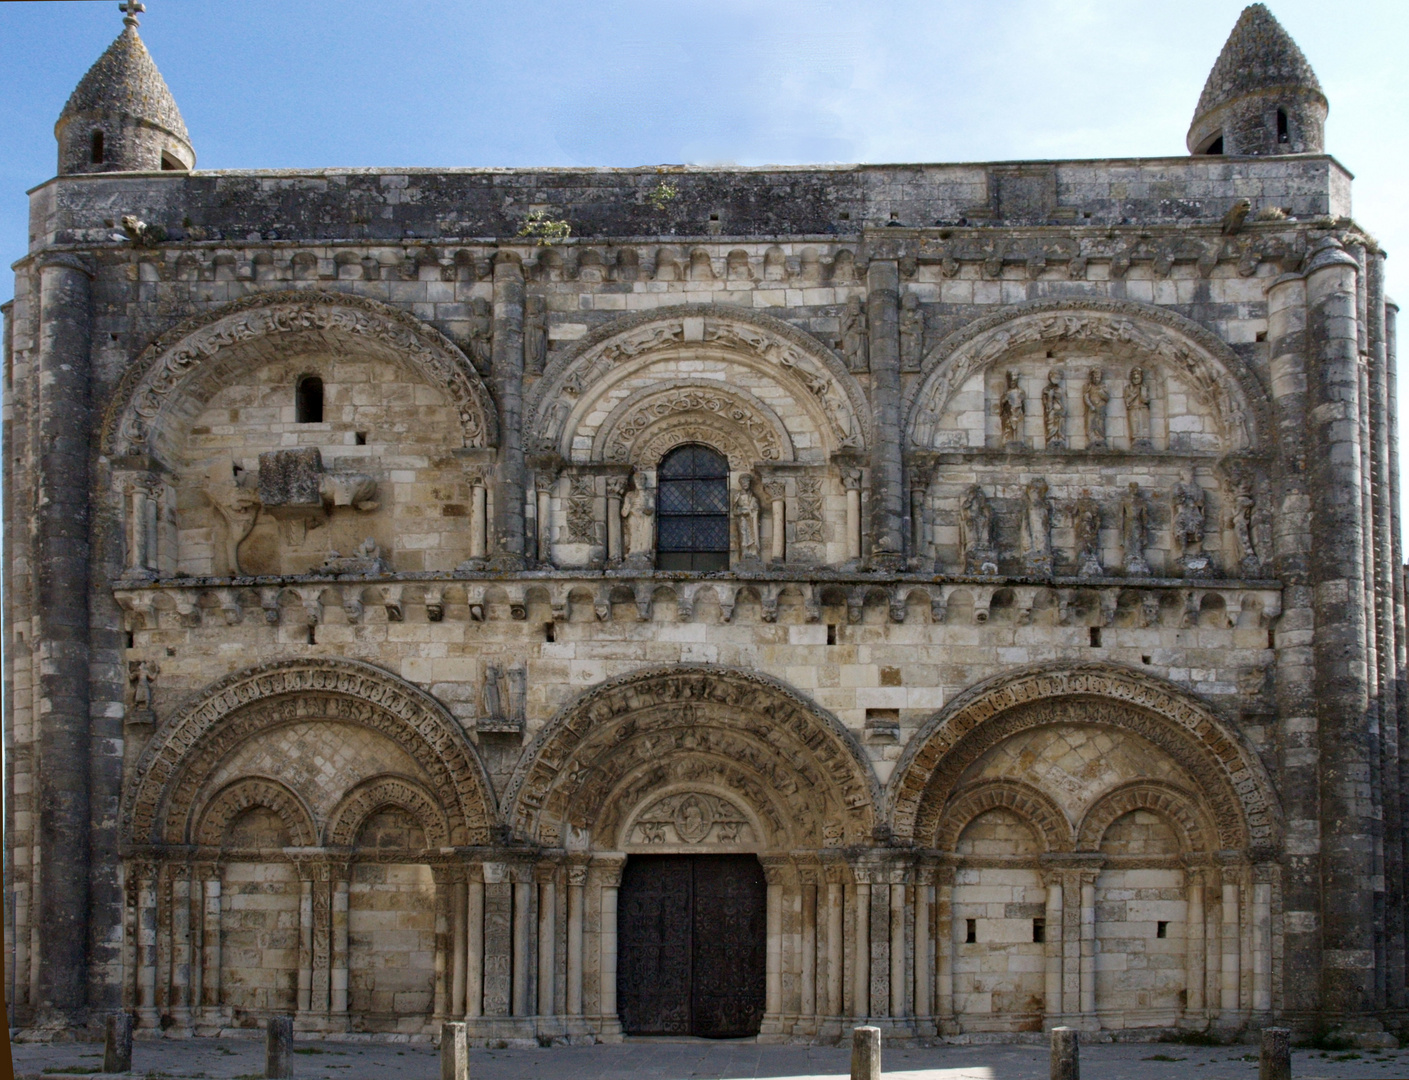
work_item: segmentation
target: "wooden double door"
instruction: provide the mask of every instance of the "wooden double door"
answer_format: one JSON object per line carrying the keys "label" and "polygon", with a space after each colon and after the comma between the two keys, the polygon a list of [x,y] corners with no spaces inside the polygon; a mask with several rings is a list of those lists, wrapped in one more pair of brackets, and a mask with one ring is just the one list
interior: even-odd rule
{"label": "wooden double door", "polygon": [[740,1037],[758,1034],[764,1010],[766,966],[766,884],[760,864],[754,855],[703,856],[630,856],[624,868],[618,900],[618,1004],[623,1030],[632,1035],[690,1035],[718,1038]]}

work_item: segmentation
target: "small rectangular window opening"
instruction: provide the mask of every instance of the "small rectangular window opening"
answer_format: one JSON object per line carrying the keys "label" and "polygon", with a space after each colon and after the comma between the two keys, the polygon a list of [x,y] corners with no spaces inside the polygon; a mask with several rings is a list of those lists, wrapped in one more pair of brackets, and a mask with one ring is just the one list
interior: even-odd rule
{"label": "small rectangular window opening", "polygon": [[1167,933],[1169,924],[1168,921],[1158,921],[1157,924],[1156,937],[1162,939],[1167,938]]}
{"label": "small rectangular window opening", "polygon": [[976,919],[966,919],[966,943],[976,943],[977,939],[976,932]]}
{"label": "small rectangular window opening", "polygon": [[313,625],[309,625],[307,632],[307,644],[312,645],[316,644],[316,627]]}
{"label": "small rectangular window opening", "polygon": [[1101,628],[1096,626],[1089,627],[1089,643],[1091,647],[1100,647],[1102,643],[1101,632]]}
{"label": "small rectangular window opening", "polygon": [[1276,117],[1277,121],[1277,140],[1279,144],[1284,144],[1289,143],[1289,124],[1287,114],[1284,109],[1278,108]]}
{"label": "small rectangular window opening", "polygon": [[1035,943],[1044,943],[1046,939],[1046,929],[1045,918],[1041,917],[1037,917],[1032,920],[1032,941]]}
{"label": "small rectangular window opening", "polygon": [[90,158],[92,164],[102,164],[105,160],[105,144],[104,133],[99,130],[92,131],[90,150]]}
{"label": "small rectangular window opening", "polygon": [[321,378],[315,375],[305,375],[299,379],[296,388],[296,423],[323,423],[324,388]]}
{"label": "small rectangular window opening", "polygon": [[367,432],[354,432],[354,444],[359,446],[366,445],[367,439]]}
{"label": "small rectangular window opening", "polygon": [[555,642],[555,622],[548,622],[544,624],[545,641],[549,643]]}
{"label": "small rectangular window opening", "polygon": [[840,220],[846,221],[850,221],[850,213],[843,210],[839,215]]}
{"label": "small rectangular window opening", "polygon": [[838,629],[837,624],[828,624],[827,625],[827,645],[836,645],[838,642]]}

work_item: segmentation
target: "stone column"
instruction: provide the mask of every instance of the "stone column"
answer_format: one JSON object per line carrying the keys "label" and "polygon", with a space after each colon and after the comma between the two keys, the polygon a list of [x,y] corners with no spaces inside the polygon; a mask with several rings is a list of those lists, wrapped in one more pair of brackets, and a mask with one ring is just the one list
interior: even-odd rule
{"label": "stone column", "polygon": [[898,565],[906,547],[903,526],[905,511],[901,448],[902,441],[900,408],[901,394],[898,311],[899,289],[899,270],[896,261],[876,259],[870,262],[867,269],[867,308],[869,331],[871,386],[874,416],[875,444],[872,453],[872,557]]}
{"label": "stone column", "polygon": [[465,1014],[467,1020],[477,1018],[483,1014],[484,986],[484,966],[485,886],[481,869],[477,866],[468,867],[466,894],[466,991]]}
{"label": "stone column", "polygon": [[818,913],[818,870],[814,867],[799,868],[799,878],[801,882],[801,894],[800,997],[799,1012],[802,1017],[808,1019],[815,1018],[818,1013],[817,975]]}
{"label": "stone column", "polygon": [[846,494],[846,518],[845,529],[847,562],[853,562],[859,560],[862,554],[861,522],[861,497],[862,469],[843,466],[841,473],[842,479]]}
{"label": "stone column", "polygon": [[871,1015],[871,883],[858,877],[855,887],[855,910],[853,992],[853,1015],[858,1018],[865,1018]]}
{"label": "stone column", "polygon": [[512,980],[512,1016],[530,1016],[533,1009],[531,951],[534,926],[533,900],[536,889],[531,877],[531,867],[513,866]]}
{"label": "stone column", "polygon": [[598,867],[598,878],[601,883],[600,894],[600,958],[599,962],[601,1017],[602,1033],[615,1034],[620,1028],[617,1006],[617,903],[624,858],[598,859],[593,860]]}
{"label": "stone column", "polygon": [[191,973],[192,967],[191,880],[189,867],[179,866],[174,868],[172,879],[172,935],[171,992],[169,1006],[169,1015],[175,1032],[189,1032],[191,1017],[190,1009]]}
{"label": "stone column", "polygon": [[43,851],[33,916],[37,930],[38,1009],[70,1016],[87,1001],[90,886],[89,549],[90,358],[92,309],[91,270],[74,255],[50,255],[39,266],[37,461],[34,480],[32,652],[37,670],[37,769],[35,802]]}
{"label": "stone column", "polygon": [[218,1023],[221,1000],[221,971],[222,967],[221,942],[221,883],[218,867],[213,867],[203,883],[204,898],[203,913],[204,924],[202,937],[203,947],[201,988],[202,994],[203,1017],[209,1023]]}
{"label": "stone column", "polygon": [[1186,959],[1186,999],[1185,1016],[1198,1022],[1205,1007],[1205,927],[1203,870],[1190,868],[1187,872]]}
{"label": "stone column", "polygon": [[786,869],[780,861],[770,858],[761,860],[767,885],[766,898],[766,962],[764,1015],[760,1034],[765,1035],[779,1035],[782,1031],[783,910],[785,901]]}
{"label": "stone column", "polygon": [[926,866],[917,875],[915,889],[913,967],[913,991],[914,1012],[917,1017],[933,1018],[933,1003],[934,971],[932,958],[933,946],[931,937],[932,923],[933,870]]}
{"label": "stone column", "polygon": [[1376,809],[1367,787],[1372,765],[1366,729],[1369,701],[1366,610],[1363,599],[1364,506],[1361,499],[1357,303],[1357,263],[1333,238],[1321,240],[1307,270],[1309,379],[1307,443],[1312,497],[1312,576],[1317,617],[1314,630],[1315,692],[1320,758],[1322,865],[1322,1007],[1349,1014],[1371,1010],[1375,997],[1373,873]]}
{"label": "stone column", "polygon": [[1268,1013],[1272,1007],[1272,973],[1271,968],[1272,924],[1272,887],[1271,878],[1274,868],[1267,866],[1258,866],[1255,871],[1252,887],[1252,1006],[1253,1012]]}
{"label": "stone column", "polygon": [[494,564],[505,569],[522,569],[525,551],[525,464],[522,433],[523,327],[525,297],[523,267],[519,256],[509,251],[499,251],[494,258],[492,368],[496,403],[499,414],[499,472],[495,503]]}
{"label": "stone column", "polygon": [[905,924],[907,885],[904,880],[908,873],[893,877],[890,887],[889,924],[889,1015],[896,1020],[909,1016],[906,988],[908,983],[906,976]]}
{"label": "stone column", "polygon": [[348,867],[341,867],[336,873],[336,879],[332,884],[331,913],[332,949],[330,969],[330,1011],[334,1018],[346,1022],[348,1007],[349,977],[349,879]]}
{"label": "stone column", "polygon": [[935,926],[936,960],[935,964],[936,998],[939,1034],[955,1034],[953,966],[954,962],[953,892],[955,872],[953,865],[945,864],[936,869]]}
{"label": "stone column", "polygon": [[912,564],[917,560],[926,560],[930,557],[931,549],[927,533],[926,506],[929,487],[933,474],[930,465],[913,462],[909,472],[911,533],[910,554]]}
{"label": "stone column", "polygon": [[501,863],[485,863],[483,867],[484,881],[483,982],[483,1016],[500,1017],[510,1015],[512,998],[512,935],[513,887],[508,878],[507,867]]}
{"label": "stone column", "polygon": [[841,881],[829,879],[826,886],[827,905],[826,914],[826,994],[825,1015],[838,1017],[843,1014],[844,944],[844,886]]}
{"label": "stone column", "polygon": [[1053,1027],[1063,1015],[1063,964],[1064,944],[1063,921],[1063,889],[1061,872],[1047,870],[1043,875],[1045,891],[1044,1001],[1045,1024]]}
{"label": "stone column", "polygon": [[313,896],[314,882],[302,874],[299,916],[299,962],[297,984],[297,1008],[301,1020],[312,1008],[314,937],[314,900]]}
{"label": "stone column", "polygon": [[450,924],[451,914],[450,888],[453,883],[449,878],[448,867],[432,867],[435,888],[434,897],[434,977],[433,1018],[436,1024],[443,1023],[450,1013],[450,989],[448,977],[448,965],[451,928]]}
{"label": "stone column", "polygon": [[466,1011],[466,963],[467,957],[466,884],[462,877],[451,881],[451,919],[452,923],[451,962],[451,989],[448,1015],[464,1017]]}
{"label": "stone column", "polygon": [[621,508],[627,481],[625,476],[608,476],[606,480],[606,504],[607,560],[609,566],[618,563],[623,559]]}
{"label": "stone column", "polygon": [[580,1018],[583,1014],[583,980],[585,889],[588,867],[578,862],[568,867],[567,944],[567,1011],[569,1015]]}
{"label": "stone column", "polygon": [[1097,1025],[1096,1015],[1095,926],[1095,888],[1096,872],[1084,871],[1079,874],[1080,906],[1080,1011],[1084,1022],[1088,1027]]}
{"label": "stone column", "polygon": [[764,481],[763,487],[770,503],[770,563],[782,563],[786,561],[786,516],[785,483],[780,480]]}
{"label": "stone column", "polygon": [[556,974],[556,885],[557,867],[551,863],[544,863],[535,868],[538,894],[537,945],[538,959],[537,982],[537,1014],[541,1016],[554,1015],[557,1011],[555,1006]]}
{"label": "stone column", "polygon": [[488,540],[488,511],[486,479],[482,471],[473,471],[469,477],[471,492],[470,546],[470,558],[475,559],[483,559],[487,556]]}
{"label": "stone column", "polygon": [[1226,867],[1222,876],[1221,917],[1222,943],[1220,1002],[1221,1019],[1224,1024],[1236,1023],[1239,1009],[1240,942],[1239,911],[1239,886],[1236,879],[1236,871]]}
{"label": "stone column", "polygon": [[150,865],[140,865],[135,868],[134,878],[137,890],[137,963],[136,996],[138,1026],[148,1029],[159,1029],[159,1018],[157,1004],[157,868]]}
{"label": "stone column", "polygon": [[537,506],[536,526],[538,531],[537,544],[538,559],[543,563],[552,563],[551,530],[551,494],[557,476],[551,471],[540,470],[535,473],[535,483]]}

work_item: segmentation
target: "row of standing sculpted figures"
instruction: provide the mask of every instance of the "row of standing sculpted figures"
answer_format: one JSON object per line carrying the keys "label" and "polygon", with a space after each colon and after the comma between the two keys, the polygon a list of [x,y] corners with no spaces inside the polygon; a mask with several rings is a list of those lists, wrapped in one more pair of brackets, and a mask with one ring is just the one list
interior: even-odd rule
{"label": "row of standing sculpted figures", "polygon": [[[1143,368],[1135,367],[1130,372],[1123,394],[1131,449],[1153,449],[1150,389]],[[1102,368],[1093,366],[1082,389],[1086,443],[1088,449],[1103,449],[1108,446],[1106,412],[1111,397]],[[1041,399],[1045,445],[1049,449],[1067,449],[1068,443],[1065,427],[1067,398],[1059,370],[1051,370],[1041,393]],[[1018,449],[1025,445],[1023,424],[1026,413],[1027,395],[1020,385],[1017,371],[1007,371],[1004,391],[997,405],[1003,445]]]}

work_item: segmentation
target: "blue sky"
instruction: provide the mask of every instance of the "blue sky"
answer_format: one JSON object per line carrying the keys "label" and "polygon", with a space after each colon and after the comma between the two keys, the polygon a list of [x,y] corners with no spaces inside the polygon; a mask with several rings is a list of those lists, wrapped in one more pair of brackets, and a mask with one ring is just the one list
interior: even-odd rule
{"label": "blue sky", "polygon": [[[140,30],[180,105],[203,167],[639,165],[643,164],[941,161],[1185,154],[1184,135],[1204,79],[1243,5],[1237,0],[889,0],[593,0],[589,2],[404,0],[149,0]],[[1409,280],[1395,255],[1409,248],[1402,179],[1409,175],[1409,83],[1401,59],[1409,34],[1409,5],[1399,0],[1272,0],[1271,9],[1306,52],[1330,101],[1327,148],[1356,175],[1355,214],[1387,247],[1389,290],[1409,296]],[[0,253],[8,265],[23,254],[26,236],[26,190],[53,175],[53,124],[74,85],[122,27],[115,0],[0,3],[0,114],[9,117],[0,155]]]}

